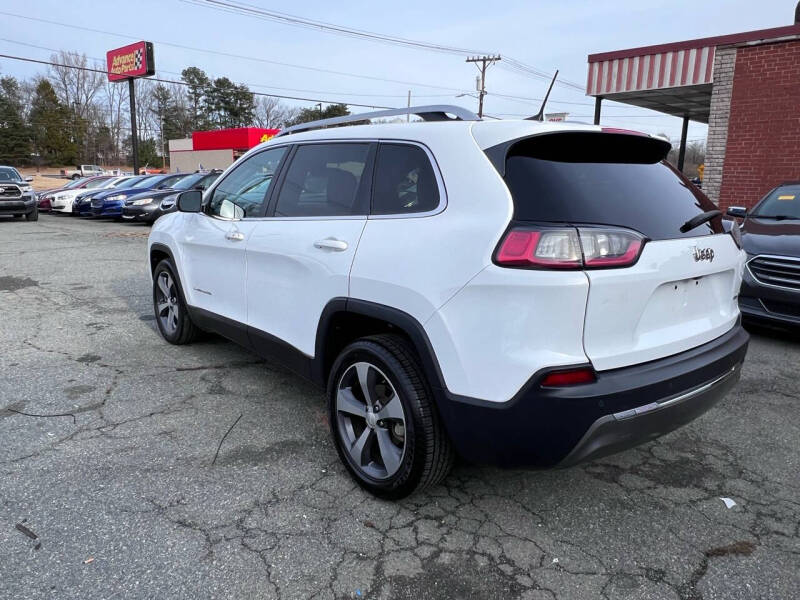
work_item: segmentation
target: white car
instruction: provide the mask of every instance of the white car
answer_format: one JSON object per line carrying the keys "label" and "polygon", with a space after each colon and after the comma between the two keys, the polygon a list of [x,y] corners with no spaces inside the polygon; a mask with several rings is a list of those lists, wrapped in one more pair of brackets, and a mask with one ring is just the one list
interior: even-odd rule
{"label": "white car", "polygon": [[120,177],[102,176],[89,178],[82,187],[73,189],[67,188],[55,191],[52,195],[51,205],[52,211],[68,213],[72,213],[73,203],[76,198],[80,195],[86,193],[90,190],[98,190],[113,187],[116,182],[124,178]]}
{"label": "white car", "polygon": [[338,118],[293,127],[242,156],[204,194],[189,190],[178,197],[179,212],[158,219],[148,240],[157,328],[170,344],[190,343],[200,329],[216,332],[326,387],[332,439],[344,464],[359,484],[376,495],[395,499],[442,480],[457,453],[470,461],[511,466],[569,466],[650,440],[702,415],[736,383],[748,343],[736,303],[745,261],[736,227],[726,234],[716,207],[664,160],[671,146],[661,138],[586,125],[524,121],[484,121],[456,107],[421,107],[409,110],[426,122],[341,126],[350,121],[401,114],[404,109]]}

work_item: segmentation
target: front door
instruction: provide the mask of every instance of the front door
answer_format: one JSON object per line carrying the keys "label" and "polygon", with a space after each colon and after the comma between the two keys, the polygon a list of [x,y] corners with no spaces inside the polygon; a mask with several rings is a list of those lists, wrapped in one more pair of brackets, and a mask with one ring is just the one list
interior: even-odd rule
{"label": "front door", "polygon": [[277,168],[287,151],[285,146],[264,151],[248,157],[222,178],[210,192],[203,212],[192,216],[195,222],[186,229],[182,245],[186,275],[187,299],[191,305],[230,321],[230,325],[240,324],[244,332],[247,319],[245,294],[247,270],[245,249],[258,221],[264,215],[267,193]]}

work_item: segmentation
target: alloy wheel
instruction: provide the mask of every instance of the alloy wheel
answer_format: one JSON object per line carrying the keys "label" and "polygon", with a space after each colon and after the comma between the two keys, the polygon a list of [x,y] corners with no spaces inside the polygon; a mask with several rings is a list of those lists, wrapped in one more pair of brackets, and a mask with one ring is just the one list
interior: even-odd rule
{"label": "alloy wheel", "polygon": [[171,276],[167,271],[161,271],[157,277],[156,308],[156,313],[164,331],[169,335],[174,335],[178,328],[179,318],[179,301],[177,293],[177,289]]}
{"label": "alloy wheel", "polygon": [[367,476],[379,480],[385,480],[397,473],[403,461],[406,448],[406,424],[403,406],[394,386],[386,375],[372,363],[358,362],[349,366],[340,379],[337,389],[336,402],[337,429],[345,448],[354,466]]}

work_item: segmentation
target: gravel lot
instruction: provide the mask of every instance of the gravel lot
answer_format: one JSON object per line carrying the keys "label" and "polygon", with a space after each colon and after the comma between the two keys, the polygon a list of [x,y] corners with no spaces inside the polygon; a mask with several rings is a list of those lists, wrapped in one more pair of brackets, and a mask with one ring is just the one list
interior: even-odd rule
{"label": "gravel lot", "polygon": [[[178,349],[163,342],[154,328],[145,260],[147,227],[43,215],[37,224],[0,219],[0,366],[0,598],[193,598],[566,598],[789,599],[800,591],[800,391],[797,383],[800,341],[785,334],[754,332],[741,383],[720,405],[692,425],[638,449],[562,472],[529,472],[458,466],[444,486],[395,504],[375,500],[356,488],[340,466],[328,437],[321,391],[219,338]],[[240,414],[240,418],[213,461],[220,441]],[[18,414],[68,414],[73,416],[43,418]],[[732,498],[737,504],[728,509],[720,497]]]}

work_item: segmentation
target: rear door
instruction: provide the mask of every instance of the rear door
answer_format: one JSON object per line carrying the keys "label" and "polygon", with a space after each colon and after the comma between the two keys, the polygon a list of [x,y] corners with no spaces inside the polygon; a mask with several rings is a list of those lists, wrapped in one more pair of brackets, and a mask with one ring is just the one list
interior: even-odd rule
{"label": "rear door", "polygon": [[738,316],[737,299],[745,256],[729,234],[724,233],[719,217],[683,232],[680,228],[693,217],[716,208],[698,189],[661,160],[669,147],[651,137],[615,133],[569,132],[529,138],[511,147],[507,156],[505,178],[514,199],[516,221],[566,225],[582,231],[599,227],[632,230],[646,237],[636,264],[613,268],[584,268],[590,285],[584,328],[584,348],[596,369],[605,370],[645,362],[687,350],[722,335],[734,325]]}
{"label": "rear door", "polygon": [[290,344],[309,356],[313,356],[319,319],[326,304],[332,299],[348,297],[350,270],[367,217],[373,157],[376,145],[366,142],[331,142],[297,145],[271,200],[270,216],[259,221],[247,243],[247,312],[252,342],[262,353],[269,354],[274,350],[274,337]]}

